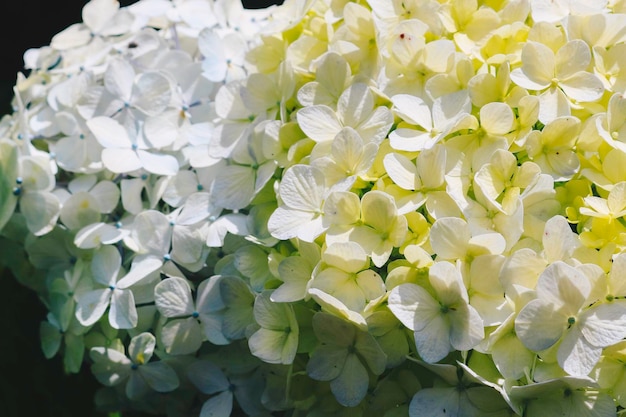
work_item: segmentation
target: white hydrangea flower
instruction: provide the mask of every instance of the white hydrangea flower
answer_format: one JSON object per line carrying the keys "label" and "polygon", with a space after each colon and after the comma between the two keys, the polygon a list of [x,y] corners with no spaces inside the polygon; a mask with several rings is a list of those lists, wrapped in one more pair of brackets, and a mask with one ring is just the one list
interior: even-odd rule
{"label": "white hydrangea flower", "polygon": [[132,337],[128,350],[128,356],[121,352],[111,348],[99,347],[93,347],[90,351],[90,356],[93,360],[92,371],[95,377],[106,386],[114,386],[125,382],[125,392],[129,399],[137,399],[151,389],[160,392],[169,392],[174,390],[179,386],[180,382],[176,372],[166,363],[162,361],[151,361],[157,341],[152,334],[145,332]]}
{"label": "white hydrangea flower", "polygon": [[454,350],[469,350],[476,346],[484,337],[483,321],[477,311],[470,305],[466,290],[459,272],[453,265],[445,261],[434,263],[429,272],[429,281],[435,294],[432,294],[423,287],[412,283],[402,284],[393,288],[389,295],[388,304],[390,309],[399,320],[408,328],[413,331],[418,352],[422,359],[429,363],[438,362]]}

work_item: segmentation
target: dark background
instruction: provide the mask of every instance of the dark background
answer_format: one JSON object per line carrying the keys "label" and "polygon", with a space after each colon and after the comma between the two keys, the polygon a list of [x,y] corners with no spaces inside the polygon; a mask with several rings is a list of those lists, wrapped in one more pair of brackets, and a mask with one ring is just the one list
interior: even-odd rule
{"label": "dark background", "polygon": [[[7,270],[0,267],[0,417],[106,417],[94,411],[93,398],[95,392],[100,386],[86,367],[79,375],[64,375],[61,357],[46,360],[41,350],[38,331],[40,322],[45,319],[47,312],[34,292],[18,283]],[[0,16],[0,45],[2,49],[2,57],[0,61],[0,116],[11,112],[12,89],[19,71],[23,71],[23,54],[29,48],[49,45],[52,36],[74,23],[82,22],[81,12],[86,0],[22,0],[4,2]],[[265,7],[271,4],[280,4],[283,0],[244,0],[244,7],[251,8]],[[136,2],[131,0],[122,0],[120,5],[125,6]],[[122,417],[131,417],[131,414],[124,413]]]}

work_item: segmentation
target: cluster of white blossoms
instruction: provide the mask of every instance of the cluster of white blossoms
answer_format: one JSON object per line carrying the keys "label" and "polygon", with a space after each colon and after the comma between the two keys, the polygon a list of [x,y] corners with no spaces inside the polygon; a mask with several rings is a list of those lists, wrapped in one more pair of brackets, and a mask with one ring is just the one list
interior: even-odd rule
{"label": "cluster of white blossoms", "polygon": [[0,121],[0,261],[37,294],[50,312],[40,327],[45,357],[62,356],[68,374],[88,367],[104,386],[95,399],[100,410],[139,410],[171,416],[387,416],[617,416],[626,406],[626,97],[626,0],[287,0],[281,5],[250,11],[234,0],[141,0],[126,8],[111,0],[92,0],[83,7],[82,21],[53,36],[49,46],[25,51],[26,75],[18,73],[12,112]]}

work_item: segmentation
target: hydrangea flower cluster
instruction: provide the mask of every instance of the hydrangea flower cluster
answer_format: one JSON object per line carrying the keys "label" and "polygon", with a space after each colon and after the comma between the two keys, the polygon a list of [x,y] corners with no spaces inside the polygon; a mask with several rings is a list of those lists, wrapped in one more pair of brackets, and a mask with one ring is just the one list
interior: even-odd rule
{"label": "hydrangea flower cluster", "polygon": [[287,415],[324,416],[617,416],[626,404],[626,0],[292,0],[262,10],[249,10],[232,0],[141,0],[126,8],[111,0],[91,0],[83,8],[82,21],[53,36],[49,46],[25,51],[27,75],[18,74],[12,112],[0,121],[0,256],[21,282],[35,290],[50,312],[40,327],[45,357],[62,356],[68,374],[88,366],[103,388],[95,398],[100,410],[134,409],[171,416]]}

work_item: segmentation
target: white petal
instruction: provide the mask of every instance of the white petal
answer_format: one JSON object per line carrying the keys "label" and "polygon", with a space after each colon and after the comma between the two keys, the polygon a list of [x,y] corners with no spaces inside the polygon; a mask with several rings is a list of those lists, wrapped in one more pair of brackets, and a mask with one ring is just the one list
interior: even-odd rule
{"label": "white petal", "polygon": [[103,246],[94,253],[91,264],[91,270],[93,274],[94,281],[106,286],[115,285],[121,265],[122,259],[118,249],[114,246]]}
{"label": "white petal", "polygon": [[132,86],[135,75],[135,72],[132,66],[128,61],[119,58],[117,59],[111,60],[105,72],[105,77],[104,82],[108,91],[116,97],[124,101],[129,101],[131,97]]}
{"label": "white petal", "polygon": [[118,384],[127,379],[131,371],[131,361],[122,353],[114,349],[108,349],[104,347],[95,347],[90,350],[90,357],[94,362],[91,368],[92,372],[98,381],[107,386],[113,386]]}
{"label": "white petal", "polygon": [[559,84],[567,96],[574,100],[584,102],[594,102],[601,98],[604,92],[604,87],[601,81],[596,75],[586,72],[579,72],[564,80],[561,80]]}
{"label": "white petal", "polygon": [[325,178],[323,172],[313,167],[305,165],[294,165],[287,170],[282,179],[279,190],[279,194],[285,205],[292,209],[313,212],[313,213],[320,212],[325,192]]}
{"label": "white petal", "polygon": [[574,326],[567,333],[559,346],[557,354],[557,359],[560,366],[568,373],[573,376],[582,377],[588,375],[600,358],[602,352],[602,348],[591,345],[582,335],[578,326]]}
{"label": "white petal", "polygon": [[555,74],[555,57],[553,51],[542,43],[529,41],[525,43],[522,52],[522,64],[521,73],[516,70],[511,72],[511,79],[517,84],[524,88],[532,90],[541,90],[547,87],[551,82]]}
{"label": "white petal", "polygon": [[115,120],[114,120],[109,117],[99,116],[87,121],[87,126],[91,131],[100,145],[106,148],[130,148],[131,144],[130,138],[125,128]]}
{"label": "white petal", "polygon": [[453,349],[450,343],[450,331],[449,324],[442,315],[436,315],[433,319],[429,321],[425,327],[419,331],[415,332],[414,336],[418,353],[425,362],[430,363],[435,363],[447,356]]}
{"label": "white petal", "polygon": [[28,228],[30,232],[37,236],[45,234],[52,230],[60,214],[61,206],[59,200],[54,194],[47,192],[38,192],[28,192],[21,196],[19,201],[20,211],[24,216]]}
{"label": "white petal", "polygon": [[537,283],[536,289],[538,297],[557,308],[562,306],[568,310],[572,314],[576,313],[584,304],[591,290],[589,280],[580,272],[573,267],[562,261],[556,261],[548,266],[540,276]]}
{"label": "white petal", "polygon": [[[242,81],[232,81],[220,87],[215,98],[215,110],[218,116],[224,119],[240,120],[247,119],[250,115],[249,110],[245,107],[240,94],[240,90],[242,86]],[[235,124],[239,126],[242,124]]]}
{"label": "white petal", "polygon": [[194,311],[194,306],[190,287],[185,279],[178,277],[170,277],[162,281],[154,287],[155,299],[155,303],[160,313],[166,317],[175,317],[190,316]]}
{"label": "white petal", "polygon": [[393,124],[393,115],[387,107],[383,106],[379,106],[374,110],[364,122],[357,126],[355,128],[363,139],[365,143],[373,143],[379,146],[389,132],[389,131]]}
{"label": "white petal", "polygon": [[367,379],[368,371],[362,363],[357,355],[353,353],[347,356],[340,374],[330,382],[330,388],[336,399],[343,407],[356,407],[363,399],[366,395],[368,386]]}
{"label": "white petal", "polygon": [[567,318],[555,310],[553,304],[548,304],[540,300],[533,300],[524,306],[515,320],[515,330],[518,337],[529,350],[540,351],[548,348],[555,344],[561,337],[568,325]]}
{"label": "white petal", "polygon": [[146,184],[141,178],[133,178],[129,179],[123,179],[120,184],[122,201],[123,208],[130,213],[136,215],[140,213],[144,210],[143,203],[141,196],[143,190]]}
{"label": "white petal", "polygon": [[163,259],[155,256],[141,256],[134,259],[129,272],[122,278],[118,282],[117,287],[121,289],[129,288],[160,268],[163,264]]}
{"label": "white petal", "polygon": [[163,112],[170,102],[171,94],[170,82],[165,76],[157,72],[144,72],[138,76],[133,87],[133,100],[132,104],[138,109],[149,116],[156,116]]}
{"label": "white petal", "polygon": [[626,254],[622,253],[614,257],[611,269],[610,275],[610,286],[611,294],[615,296],[626,296],[626,280],[622,279],[622,277],[626,276]]}
{"label": "white petal", "polygon": [[264,328],[260,328],[249,337],[248,342],[251,354],[268,363],[279,364],[292,364],[296,351],[292,350],[290,355],[283,359],[283,350],[286,344],[286,332],[279,330],[275,330]]}
{"label": "white petal", "polygon": [[493,360],[501,374],[506,378],[518,379],[524,377],[524,368],[530,368],[534,359],[535,355],[527,349],[515,335],[514,333],[510,333],[497,341],[493,346],[491,350]]}
{"label": "white petal", "polygon": [[483,339],[485,335],[484,330],[483,320],[476,310],[471,306],[465,305],[462,307],[457,307],[456,311],[449,312],[451,325],[450,336],[450,342],[453,348],[460,351],[464,351],[469,350],[477,346]]}
{"label": "white petal", "polygon": [[589,47],[586,42],[581,39],[575,39],[568,42],[558,50],[555,56],[556,72],[556,77],[561,81],[572,76],[577,73],[588,70],[587,68],[591,62],[591,52]]}
{"label": "white petal", "polygon": [[463,219],[450,217],[446,218],[444,217],[437,220],[433,225],[431,229],[430,236],[431,245],[436,255],[444,259],[448,259],[452,260],[465,258],[469,241],[471,237],[469,227]]}
{"label": "white petal", "polygon": [[[179,169],[179,165],[177,160],[174,156],[170,155],[144,151],[145,150],[137,150],[137,156],[141,165],[149,172],[160,175],[175,175]],[[107,165],[104,159],[104,151],[103,154],[103,162]]]}
{"label": "white petal", "polygon": [[477,254],[482,254],[486,253],[491,254],[499,254],[503,253],[506,247],[506,241],[504,237],[499,233],[484,233],[479,235],[471,237],[469,244],[469,249],[472,253]]}
{"label": "white petal", "polygon": [[181,225],[193,225],[211,216],[217,216],[221,210],[217,208],[210,203],[210,194],[205,192],[195,192],[187,197],[182,210],[176,220],[176,224]]}
{"label": "white petal", "polygon": [[411,152],[421,151],[432,147],[436,142],[438,137],[432,138],[429,132],[405,128],[398,128],[389,133],[389,139],[391,147],[396,150]]}
{"label": "white petal", "polygon": [[174,225],[169,218],[159,211],[155,210],[145,210],[136,216],[132,225],[132,238],[140,248],[137,252],[144,253],[149,253],[158,256],[164,256],[169,250]]}
{"label": "white petal", "polygon": [[198,47],[203,56],[202,64],[203,74],[205,77],[211,81],[218,82],[224,81],[227,68],[226,58],[224,54],[224,47],[221,38],[212,29],[206,28],[201,31],[198,36]]}
{"label": "white petal", "polygon": [[117,185],[111,181],[104,180],[97,183],[89,192],[98,202],[101,213],[110,213],[115,209],[119,201],[120,195],[120,191]]}
{"label": "white petal", "polygon": [[439,304],[425,289],[415,284],[402,284],[393,288],[389,295],[388,302],[389,308],[402,324],[411,330],[415,331],[422,330],[435,316],[439,315]]}
{"label": "white petal", "polygon": [[[468,116],[472,109],[472,104],[469,95],[465,90],[462,90],[454,93],[447,94],[434,100],[432,107],[432,111],[433,125],[436,130],[440,132],[444,132],[463,119]],[[466,127],[458,127],[461,128],[468,128]]]}
{"label": "white petal", "polygon": [[495,103],[488,103],[480,109],[480,119],[481,125],[488,133],[496,135],[504,135],[510,132],[514,127],[515,117],[511,108],[506,103],[493,102]]}
{"label": "white petal", "polygon": [[439,301],[444,305],[449,306],[466,304],[469,301],[466,289],[460,272],[456,265],[450,262],[442,261],[432,265],[429,271],[429,280],[434,290]]}
{"label": "white petal", "polygon": [[156,345],[156,338],[151,332],[143,332],[132,337],[132,338],[128,346],[128,355],[134,364],[143,364],[149,362],[154,352]]}
{"label": "white petal", "polygon": [[416,163],[417,171],[424,188],[428,190],[438,189],[444,185],[445,181],[445,171],[447,154],[444,146],[433,146],[432,148],[422,151],[418,157]]}
{"label": "white petal", "polygon": [[423,389],[419,390],[411,399],[409,411],[411,416],[428,416],[433,417],[456,416],[466,415],[464,414],[459,414],[460,408],[460,394],[454,389],[446,387],[432,387],[434,388]]}
{"label": "white petal", "polygon": [[323,105],[315,105],[317,106],[306,107],[299,110],[296,115],[297,120],[300,127],[305,134],[316,142],[321,142],[332,141],[341,130],[343,126],[340,122],[336,114],[330,107]]}
{"label": "white petal", "polygon": [[430,108],[428,106],[421,98],[406,94],[398,94],[391,97],[395,112],[404,120],[412,124],[420,126],[429,132],[432,129],[433,125]]}
{"label": "white petal", "polygon": [[223,317],[218,314],[206,314],[200,313],[200,320],[203,332],[207,340],[211,343],[215,345],[226,345],[231,343],[231,341],[225,337],[222,330],[223,324]]}
{"label": "white petal", "polygon": [[93,196],[86,192],[77,192],[63,202],[60,215],[61,222],[70,230],[77,230],[89,224],[99,222],[101,217],[99,204]]}
{"label": "white petal", "polygon": [[584,316],[580,317],[581,323],[581,331],[587,341],[594,346],[602,348],[610,346],[615,344],[626,337],[626,305],[621,299],[615,302],[602,304],[585,311]]}
{"label": "white petal", "polygon": [[325,292],[315,288],[311,288],[308,292],[311,297],[322,307],[322,310],[341,318],[345,319],[362,330],[367,330],[367,323],[361,314],[348,309],[341,301],[329,294],[325,293]]}
{"label": "white petal", "polygon": [[246,215],[236,213],[232,213],[220,217],[209,226],[206,243],[208,247],[219,247],[224,245],[224,239],[228,231],[233,235],[244,236],[248,234],[247,217]]}
{"label": "white petal", "polygon": [[173,355],[183,355],[195,353],[200,347],[204,338],[204,334],[197,319],[190,317],[182,319],[174,319],[166,323],[161,330],[160,335],[160,339],[165,347],[166,352]]}
{"label": "white petal", "polygon": [[51,46],[56,49],[61,50],[66,50],[87,44],[92,38],[92,32],[84,23],[78,23],[70,26],[55,35],[54,36],[51,41]]}
{"label": "white petal", "polygon": [[232,210],[236,210],[244,208],[249,205],[254,197],[254,184],[256,171],[248,166],[231,165],[226,167],[221,171],[216,179],[212,189],[212,200],[215,205]]}
{"label": "white petal", "polygon": [[93,249],[103,244],[108,245],[122,240],[127,234],[127,232],[114,226],[103,223],[94,223],[83,228],[77,232],[73,242],[78,248],[85,249]]}
{"label": "white petal", "polygon": [[179,385],[179,380],[177,374],[170,366],[163,362],[151,362],[137,368],[138,369],[146,382],[152,389],[158,392],[169,392],[175,390]]}
{"label": "white petal", "polygon": [[555,216],[547,221],[545,225],[542,243],[543,243],[545,257],[550,262],[558,260],[567,261],[573,250],[579,245],[577,237],[571,229],[567,220],[562,216]]}
{"label": "white petal", "polygon": [[571,107],[567,97],[560,88],[554,87],[550,87],[539,96],[540,102],[539,120],[543,123],[547,124],[560,117],[565,116],[569,116],[571,113]]}
{"label": "white petal", "polygon": [[130,148],[107,148],[103,149],[101,157],[102,157],[102,161],[106,168],[115,173],[129,173],[141,169],[143,165],[136,152]]}
{"label": "white petal", "polygon": [[80,295],[78,296],[76,308],[76,316],[79,322],[84,326],[89,326],[93,324],[101,318],[109,305],[112,290],[106,289],[94,290]]}
{"label": "white petal", "polygon": [[170,145],[177,139],[179,130],[178,123],[178,111],[173,111],[153,117],[146,118],[143,128],[144,135],[151,148],[159,149]]}
{"label": "white petal", "polygon": [[344,125],[355,128],[361,124],[370,114],[374,106],[374,101],[372,93],[368,86],[362,82],[353,84],[341,94],[337,104],[337,111]]}
{"label": "white petal", "polygon": [[[50,145],[52,150],[56,153],[56,161],[59,166],[64,169],[73,172],[80,171],[84,164],[87,156],[86,141],[76,136],[72,136],[63,138]],[[92,143],[96,146],[99,145],[95,142]]]}
{"label": "white petal", "polygon": [[396,185],[397,185],[401,188],[407,190],[416,190],[416,181],[417,169],[415,164],[411,162],[408,158],[401,154],[391,153],[384,156],[383,162],[386,172]]}
{"label": "white petal", "polygon": [[112,327],[116,329],[132,329],[137,326],[138,316],[135,304],[133,293],[129,290],[116,289],[113,292],[111,300],[111,306],[109,316],[109,321]]}

